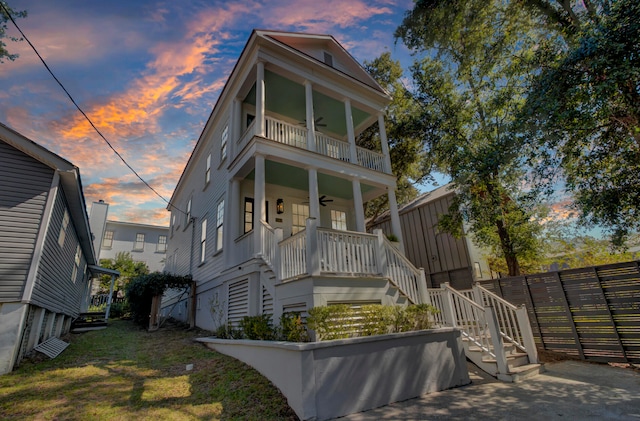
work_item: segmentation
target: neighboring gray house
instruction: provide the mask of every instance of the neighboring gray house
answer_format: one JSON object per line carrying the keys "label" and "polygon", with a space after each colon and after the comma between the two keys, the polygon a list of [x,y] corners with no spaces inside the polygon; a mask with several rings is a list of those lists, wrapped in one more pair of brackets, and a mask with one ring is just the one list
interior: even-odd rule
{"label": "neighboring gray house", "polygon": [[68,331],[72,320],[83,311],[91,277],[98,272],[84,200],[79,169],[69,162],[0,123],[0,374],[9,372],[22,357],[39,343],[53,336],[58,337]]}
{"label": "neighboring gray house", "polygon": [[90,212],[90,225],[95,236],[94,241],[94,246],[99,255],[99,259],[114,259],[119,252],[129,252],[134,261],[146,263],[151,272],[164,272],[169,228],[161,226],[109,220],[107,218],[109,204],[102,201],[93,202]]}
{"label": "neighboring gray house", "polygon": [[[447,184],[424,194],[403,206],[399,209],[400,219],[404,242],[404,247],[407,257],[415,266],[424,268],[429,288],[437,288],[444,282],[449,282],[452,287],[459,289],[469,289],[474,281],[480,280],[491,279],[492,275],[482,249],[475,245],[468,235],[458,239],[447,233],[440,232],[437,227],[439,216],[447,213],[456,192]],[[386,234],[391,232],[390,216],[386,213],[377,218],[371,225],[371,229],[382,229]]]}

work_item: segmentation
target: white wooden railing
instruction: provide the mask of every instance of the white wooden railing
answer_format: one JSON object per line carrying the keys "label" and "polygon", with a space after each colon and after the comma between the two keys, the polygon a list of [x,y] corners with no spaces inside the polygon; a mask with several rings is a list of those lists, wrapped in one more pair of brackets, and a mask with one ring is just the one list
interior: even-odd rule
{"label": "white wooden railing", "polygon": [[525,306],[516,306],[512,304],[476,283],[472,290],[475,302],[487,307],[491,307],[495,310],[499,330],[502,337],[505,341],[512,343],[521,350],[527,352],[531,361],[537,361],[537,352],[527,312]]}
{"label": "white wooden railing", "polygon": [[376,235],[368,234],[358,232],[340,231],[318,228],[317,230],[318,250],[320,254],[320,271],[341,274],[355,275],[364,274],[376,275],[380,273],[376,263]]}
{"label": "white wooden railing", "polygon": [[282,280],[296,277],[307,273],[306,252],[306,231],[303,230],[279,243],[280,259],[280,277]]}
{"label": "white wooden railing", "polygon": [[235,258],[233,262],[234,265],[240,263],[250,260],[254,254],[254,250],[253,231],[248,232],[235,240],[235,249],[233,254]]}
{"label": "white wooden railing", "polygon": [[425,275],[423,269],[416,269],[384,236],[380,229],[374,234],[317,228],[317,221],[313,218],[308,218],[305,230],[278,243],[279,254],[280,280],[285,281],[304,275],[383,276],[387,278],[413,303],[428,303]]}
{"label": "white wooden railing", "polygon": [[263,258],[268,265],[275,271],[279,264],[279,249],[278,244],[282,239],[282,229],[278,228],[274,229],[267,222],[260,220],[261,240],[261,249]]}
{"label": "white wooden railing", "polygon": [[[270,117],[265,117],[265,138],[287,145],[307,150],[309,146],[307,142],[307,128]],[[341,140],[335,139],[319,132],[314,133],[316,145],[315,152],[337,159],[344,161],[351,162],[350,148],[349,143]],[[387,173],[391,170],[385,167],[385,163],[384,156],[380,153],[363,148],[357,146],[357,164],[362,166],[380,172]],[[239,153],[250,141],[256,134],[256,121],[254,120],[237,141],[236,151]]]}
{"label": "white wooden railing", "polygon": [[302,127],[287,123],[283,121],[277,120],[270,117],[266,117],[265,137],[274,141],[296,147],[303,149],[307,149],[307,128]]}
{"label": "white wooden railing", "polygon": [[318,132],[315,133],[316,143],[316,148],[318,153],[337,159],[344,161],[350,161],[350,149],[348,143],[330,137]]}

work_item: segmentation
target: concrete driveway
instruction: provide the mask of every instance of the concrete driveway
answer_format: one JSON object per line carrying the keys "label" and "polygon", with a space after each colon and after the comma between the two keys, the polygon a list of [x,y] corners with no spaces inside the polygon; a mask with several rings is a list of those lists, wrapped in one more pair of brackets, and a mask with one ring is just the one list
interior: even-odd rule
{"label": "concrete driveway", "polygon": [[519,383],[504,383],[492,378],[469,363],[469,370],[472,383],[467,386],[426,395],[421,397],[340,418],[340,420],[362,421],[377,420],[468,420],[472,419],[493,420],[631,420],[640,421],[640,371],[574,361],[565,361],[545,364],[546,372]]}

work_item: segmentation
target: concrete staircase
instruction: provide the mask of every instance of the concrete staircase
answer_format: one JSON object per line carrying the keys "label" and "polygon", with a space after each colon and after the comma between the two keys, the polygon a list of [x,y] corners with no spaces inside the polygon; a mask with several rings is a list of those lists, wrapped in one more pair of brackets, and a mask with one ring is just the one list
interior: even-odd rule
{"label": "concrete staircase", "polygon": [[438,289],[429,289],[430,303],[440,310],[435,320],[439,325],[456,327],[461,330],[463,344],[467,358],[485,372],[503,381],[516,382],[540,373],[544,370],[542,365],[538,363],[537,351],[528,318],[526,308],[513,305],[478,285],[467,291],[457,291],[445,283]]}

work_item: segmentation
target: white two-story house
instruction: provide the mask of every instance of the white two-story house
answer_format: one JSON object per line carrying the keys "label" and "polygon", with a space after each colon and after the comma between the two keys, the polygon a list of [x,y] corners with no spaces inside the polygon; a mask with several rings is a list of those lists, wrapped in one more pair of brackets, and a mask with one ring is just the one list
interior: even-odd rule
{"label": "white two-story house", "polygon": [[[272,314],[275,321],[285,311],[305,311],[312,307],[334,303],[416,303],[426,301],[426,283],[423,271],[417,269],[380,233],[366,234],[364,203],[386,194],[390,205],[391,230],[401,241],[402,237],[395,193],[396,177],[392,174],[384,123],[384,110],[391,98],[332,36],[256,30],[251,35],[212,112],[177,185],[168,208],[171,213],[166,270],[180,275],[191,274],[197,283],[195,311],[196,325],[212,330],[221,321],[235,323],[245,315]],[[356,140],[359,134],[371,126],[377,126],[381,150],[369,150],[358,146]],[[164,312],[187,318],[187,296],[182,295],[184,301],[164,299]],[[222,318],[212,317],[212,305]]]}

